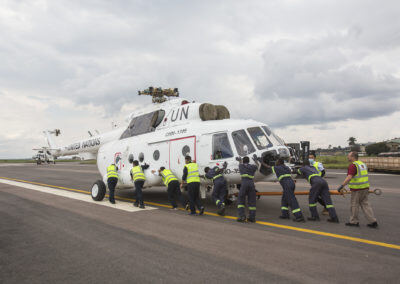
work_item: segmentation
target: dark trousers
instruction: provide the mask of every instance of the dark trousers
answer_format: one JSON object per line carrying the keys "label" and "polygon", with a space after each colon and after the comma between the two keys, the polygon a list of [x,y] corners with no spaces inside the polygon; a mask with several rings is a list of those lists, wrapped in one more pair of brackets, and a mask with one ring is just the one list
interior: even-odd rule
{"label": "dark trousers", "polygon": [[291,208],[292,212],[292,213],[295,217],[297,219],[302,217],[302,213],[299,206],[297,199],[294,193],[295,191],[295,184],[291,179],[287,181],[284,177],[281,182],[281,185],[283,189],[282,199],[281,200],[281,206],[282,216],[289,217],[289,207]]}
{"label": "dark trousers", "polygon": [[327,183],[323,178],[319,177],[312,177],[311,180],[311,188],[309,194],[309,202],[310,210],[312,217],[319,217],[316,206],[317,206],[317,200],[319,196],[320,196],[322,200],[325,204],[331,218],[333,218],[337,217],[335,209],[332,203],[331,197],[330,196],[329,187]]}
{"label": "dark trousers", "polygon": [[198,182],[187,183],[188,197],[189,195],[189,201],[191,213],[196,213],[196,207],[200,210],[203,206],[201,201],[200,198],[200,183]]}
{"label": "dark trousers", "polygon": [[220,208],[225,205],[225,201],[227,194],[227,184],[225,179],[223,178],[218,178],[218,179],[214,181],[214,185],[212,195],[213,202],[217,205],[218,208]]}
{"label": "dark trousers", "polygon": [[320,195],[317,199],[318,203],[320,204],[325,208],[326,208],[326,204],[325,203],[322,199]]}
{"label": "dark trousers", "polygon": [[179,181],[176,180],[172,180],[168,185],[167,190],[168,194],[168,198],[173,208],[177,208],[178,207],[176,201],[176,199],[178,199],[184,208],[186,206],[186,202],[183,195],[181,194],[180,185]]}
{"label": "dark trousers", "polygon": [[135,204],[139,204],[142,205],[144,204],[143,199],[142,189],[144,184],[144,182],[143,180],[139,180],[134,182],[135,188],[135,193],[136,199]]}
{"label": "dark trousers", "polygon": [[107,179],[107,182],[109,190],[109,200],[111,201],[115,201],[114,194],[115,196],[115,188],[117,184],[118,180],[119,179],[115,177],[111,177]]}
{"label": "dark trousers", "polygon": [[239,192],[238,197],[238,213],[239,217],[245,217],[245,209],[246,197],[247,197],[249,212],[249,218],[255,218],[256,214],[256,192],[255,188],[254,181],[250,179],[243,178],[242,181]]}

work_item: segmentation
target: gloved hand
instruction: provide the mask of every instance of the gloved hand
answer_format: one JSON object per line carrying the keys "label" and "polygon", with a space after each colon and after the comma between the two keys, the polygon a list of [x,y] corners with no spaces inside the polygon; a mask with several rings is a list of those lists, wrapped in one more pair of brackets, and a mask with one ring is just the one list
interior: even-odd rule
{"label": "gloved hand", "polygon": [[341,192],[344,187],[342,184],[337,190],[340,194]]}
{"label": "gloved hand", "polygon": [[253,160],[256,161],[258,160],[258,158],[256,154],[253,155]]}
{"label": "gloved hand", "polygon": [[228,164],[226,161],[223,163],[223,167],[226,168]]}
{"label": "gloved hand", "polygon": [[236,157],[236,161],[240,162],[241,160],[241,158],[240,157]]}

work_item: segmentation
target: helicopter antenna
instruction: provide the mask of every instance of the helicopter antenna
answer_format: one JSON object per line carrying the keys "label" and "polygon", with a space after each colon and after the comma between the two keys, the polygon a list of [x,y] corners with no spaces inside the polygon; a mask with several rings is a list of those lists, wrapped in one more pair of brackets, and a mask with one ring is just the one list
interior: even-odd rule
{"label": "helicopter antenna", "polygon": [[142,91],[138,91],[138,95],[147,95],[152,96],[152,102],[155,103],[162,103],[166,101],[167,101],[167,97],[179,97],[179,95],[178,88],[173,88],[163,89],[160,87],[156,88],[152,87],[149,87],[149,88]]}

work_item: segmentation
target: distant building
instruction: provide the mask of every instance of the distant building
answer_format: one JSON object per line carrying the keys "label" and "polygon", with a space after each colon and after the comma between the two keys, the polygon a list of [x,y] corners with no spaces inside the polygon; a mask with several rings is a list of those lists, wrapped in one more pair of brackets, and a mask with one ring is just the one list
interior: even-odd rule
{"label": "distant building", "polygon": [[400,138],[396,138],[386,141],[384,141],[389,148],[390,148],[389,152],[399,152],[400,150]]}

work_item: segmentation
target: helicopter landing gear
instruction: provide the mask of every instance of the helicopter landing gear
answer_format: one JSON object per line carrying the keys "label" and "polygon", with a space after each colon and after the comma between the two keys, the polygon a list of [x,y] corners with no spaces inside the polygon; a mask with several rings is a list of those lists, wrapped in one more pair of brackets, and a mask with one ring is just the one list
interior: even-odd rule
{"label": "helicopter landing gear", "polygon": [[96,201],[100,201],[104,199],[106,192],[106,187],[105,183],[101,180],[97,180],[93,185],[91,189],[91,193],[92,199]]}

